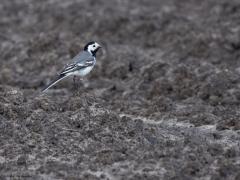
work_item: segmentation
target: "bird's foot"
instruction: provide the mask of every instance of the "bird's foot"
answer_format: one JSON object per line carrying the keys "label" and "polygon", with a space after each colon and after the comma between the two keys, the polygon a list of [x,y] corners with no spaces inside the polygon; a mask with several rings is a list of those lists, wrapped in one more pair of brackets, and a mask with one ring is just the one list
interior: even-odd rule
{"label": "bird's foot", "polygon": [[74,93],[76,95],[78,95],[78,91],[79,87],[78,80],[77,76],[74,75],[73,79],[73,83]]}

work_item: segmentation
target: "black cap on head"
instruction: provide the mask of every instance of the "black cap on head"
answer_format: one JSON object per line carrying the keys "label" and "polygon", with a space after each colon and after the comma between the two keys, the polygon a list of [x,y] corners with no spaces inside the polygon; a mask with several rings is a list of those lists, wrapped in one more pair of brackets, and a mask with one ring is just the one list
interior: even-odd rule
{"label": "black cap on head", "polygon": [[87,43],[84,48],[84,51],[87,51],[88,50],[88,46],[95,43],[96,42],[92,41],[88,43]]}

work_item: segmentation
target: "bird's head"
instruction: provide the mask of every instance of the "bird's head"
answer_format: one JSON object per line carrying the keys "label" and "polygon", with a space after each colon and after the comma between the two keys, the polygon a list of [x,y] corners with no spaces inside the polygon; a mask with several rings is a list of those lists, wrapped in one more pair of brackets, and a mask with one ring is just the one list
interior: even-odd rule
{"label": "bird's head", "polygon": [[92,42],[87,43],[84,48],[84,51],[88,51],[90,53],[94,56],[95,56],[97,52],[101,47],[97,42],[92,41]]}

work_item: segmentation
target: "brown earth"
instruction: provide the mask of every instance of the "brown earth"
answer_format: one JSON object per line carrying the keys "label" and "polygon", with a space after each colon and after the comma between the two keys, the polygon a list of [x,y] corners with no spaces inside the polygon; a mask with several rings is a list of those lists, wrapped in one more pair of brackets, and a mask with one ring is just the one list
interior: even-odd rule
{"label": "brown earth", "polygon": [[[29,0],[1,0],[0,5],[0,156],[0,179],[167,179],[171,180],[186,179],[216,180],[223,179],[240,179],[240,66],[240,2],[236,0],[180,0],[141,0],[137,1],[117,0],[112,1],[96,0],[43,0],[39,1]],[[94,40],[104,47],[97,55],[97,65],[91,73],[79,83],[79,89],[74,88],[71,78],[66,79],[43,95],[39,95],[40,91],[87,42]]]}

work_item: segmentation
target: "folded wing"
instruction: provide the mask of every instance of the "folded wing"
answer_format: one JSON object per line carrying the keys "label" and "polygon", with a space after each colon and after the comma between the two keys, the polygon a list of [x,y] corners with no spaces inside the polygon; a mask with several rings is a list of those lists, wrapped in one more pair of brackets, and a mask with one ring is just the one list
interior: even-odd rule
{"label": "folded wing", "polygon": [[66,66],[60,74],[63,75],[73,72],[80,70],[87,67],[95,65],[94,64],[94,60],[90,59],[88,60],[84,61],[86,62],[73,63]]}

